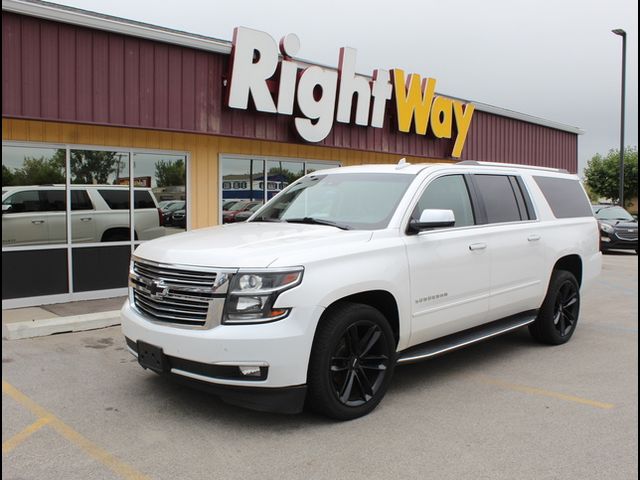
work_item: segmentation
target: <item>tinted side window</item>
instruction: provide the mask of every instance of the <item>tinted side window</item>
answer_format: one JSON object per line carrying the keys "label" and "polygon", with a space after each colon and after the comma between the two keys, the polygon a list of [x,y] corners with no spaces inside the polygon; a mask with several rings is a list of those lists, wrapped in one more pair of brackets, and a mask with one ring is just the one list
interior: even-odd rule
{"label": "tinted side window", "polygon": [[66,211],[66,194],[64,190],[47,190],[41,192],[42,207],[44,211]]}
{"label": "tinted side window", "polygon": [[71,210],[90,210],[94,208],[89,197],[88,193],[84,190],[71,190]]}
{"label": "tinted side window", "polygon": [[7,213],[12,213],[35,212],[42,211],[42,207],[39,193],[36,189],[32,191],[27,191],[17,192],[4,200],[3,205],[10,205],[10,209]]}
{"label": "tinted side window", "polygon": [[442,209],[453,210],[455,217],[455,227],[474,225],[474,215],[465,179],[462,175],[451,175],[438,178],[429,184],[420,199],[413,213],[413,219],[419,219],[421,212],[425,209]]}
{"label": "tinted side window", "polygon": [[103,197],[105,201],[111,209],[118,210],[118,209],[125,210],[129,209],[129,190],[104,190],[98,190],[99,194]]}
{"label": "tinted side window", "polygon": [[156,208],[156,206],[151,195],[148,191],[134,191],[134,209],[151,208]]}
{"label": "tinted side window", "polygon": [[520,221],[526,217],[521,214],[521,208],[517,199],[509,176],[503,175],[483,175],[475,174],[474,178],[480,194],[485,206],[488,223],[498,223]]}
{"label": "tinted side window", "polygon": [[569,218],[594,216],[590,205],[582,187],[577,179],[573,179],[539,176],[533,176],[534,179],[540,188],[556,218]]}

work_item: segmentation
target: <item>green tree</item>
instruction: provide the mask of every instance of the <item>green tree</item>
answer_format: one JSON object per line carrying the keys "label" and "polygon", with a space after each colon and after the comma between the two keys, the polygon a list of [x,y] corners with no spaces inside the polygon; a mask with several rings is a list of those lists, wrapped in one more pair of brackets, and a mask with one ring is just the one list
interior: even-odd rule
{"label": "green tree", "polygon": [[177,186],[184,186],[186,181],[185,172],[185,164],[183,160],[180,159],[173,162],[161,160],[155,164],[155,173],[157,185],[158,187]]}
{"label": "green tree", "polygon": [[[83,150],[72,150],[70,159],[71,173],[71,182],[75,184],[107,184],[109,180],[109,176],[116,171],[117,152]],[[64,150],[62,154],[64,157]]]}
{"label": "green tree", "polygon": [[[607,198],[615,202],[619,202],[619,150],[611,149],[605,156],[598,154],[594,155],[587,165],[584,172],[585,174],[586,183],[591,191],[601,197]],[[624,157],[624,197],[627,204],[633,198],[638,196],[638,157],[637,146],[629,146],[625,148]]]}
{"label": "green tree", "polygon": [[15,185],[15,176],[13,172],[6,166],[2,164],[2,186],[8,186]]}
{"label": "green tree", "polygon": [[[26,157],[23,162],[23,168],[17,169],[13,173],[13,185],[32,185],[55,184],[65,184],[64,162],[61,163],[55,156],[51,158],[42,157],[38,158],[32,158]],[[3,185],[4,183],[4,167],[3,169]]]}

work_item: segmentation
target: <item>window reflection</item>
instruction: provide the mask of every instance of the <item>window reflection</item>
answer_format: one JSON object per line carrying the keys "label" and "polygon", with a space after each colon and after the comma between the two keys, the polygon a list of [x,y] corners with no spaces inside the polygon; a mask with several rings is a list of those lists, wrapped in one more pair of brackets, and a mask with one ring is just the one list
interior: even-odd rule
{"label": "window reflection", "polygon": [[186,182],[186,157],[182,155],[139,153],[134,153],[133,172],[137,198],[134,206],[136,235],[138,240],[147,240],[162,235],[168,235],[185,231],[187,224]]}
{"label": "window reflection", "polygon": [[304,163],[302,162],[274,161],[267,161],[267,200],[269,200],[291,183],[304,175]]}
{"label": "window reflection", "polygon": [[79,150],[71,149],[70,154],[70,176],[72,205],[71,220],[72,243],[93,243],[131,240],[129,205],[129,152],[95,150]]}
{"label": "window reflection", "polygon": [[262,205],[263,201],[268,201],[289,185],[307,173],[322,169],[339,167],[338,163],[324,163],[269,159],[265,161],[261,159],[228,158],[222,158],[220,168],[221,174],[222,202],[221,206],[223,223],[231,223],[245,220]]}
{"label": "window reflection", "polygon": [[2,246],[38,245],[66,243],[66,214],[65,175],[66,153],[64,149],[43,148],[37,147],[2,146]]}

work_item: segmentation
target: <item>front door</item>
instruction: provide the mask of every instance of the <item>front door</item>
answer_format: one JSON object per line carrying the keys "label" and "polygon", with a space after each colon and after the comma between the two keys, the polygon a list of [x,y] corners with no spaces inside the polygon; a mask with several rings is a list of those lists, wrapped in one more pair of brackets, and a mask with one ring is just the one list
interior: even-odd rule
{"label": "front door", "polygon": [[490,288],[490,259],[483,227],[477,225],[466,181],[464,175],[445,175],[432,180],[425,189],[412,215],[416,219],[424,209],[448,209],[454,212],[456,222],[454,227],[428,230],[415,235],[407,235],[405,239],[410,275],[412,330],[410,342],[414,345],[478,325],[486,321]]}

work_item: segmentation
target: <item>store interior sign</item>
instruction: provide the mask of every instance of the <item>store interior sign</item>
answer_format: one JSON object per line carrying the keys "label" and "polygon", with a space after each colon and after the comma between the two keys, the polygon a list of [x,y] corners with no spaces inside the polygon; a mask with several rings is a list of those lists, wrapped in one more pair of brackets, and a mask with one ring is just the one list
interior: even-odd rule
{"label": "store interior sign", "polygon": [[293,60],[300,48],[299,38],[294,34],[286,35],[279,44],[267,33],[243,27],[234,28],[227,102],[228,107],[247,110],[250,96],[257,111],[294,116],[294,125],[300,136],[308,142],[320,142],[330,134],[334,121],[378,128],[383,128],[388,101],[393,104],[397,129],[402,132],[414,132],[419,135],[431,134],[437,138],[455,138],[451,157],[460,157],[469,129],[474,110],[473,104],[435,94],[436,80],[415,74],[406,75],[402,69],[376,69],[370,79],[355,73],[356,49],[341,47],[337,70],[315,66],[302,65]]}

